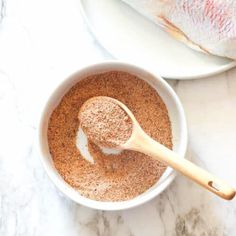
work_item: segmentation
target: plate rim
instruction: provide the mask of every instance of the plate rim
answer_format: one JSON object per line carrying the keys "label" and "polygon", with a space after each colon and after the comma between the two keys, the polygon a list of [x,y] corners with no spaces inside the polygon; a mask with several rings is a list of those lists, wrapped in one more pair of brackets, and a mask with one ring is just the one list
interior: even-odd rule
{"label": "plate rim", "polygon": [[[235,67],[236,67],[236,61],[231,60],[233,61],[226,65],[219,66],[219,68],[215,70],[210,70],[207,72],[205,72],[197,74],[190,76],[192,75],[186,76],[188,75],[182,76],[178,75],[169,73],[163,74],[158,73],[158,71],[153,71],[154,73],[158,74],[163,78],[171,80],[189,80],[205,78],[225,72]],[[88,15],[86,13],[85,6],[84,8],[83,1],[85,0],[79,0],[79,6],[80,12],[87,25],[90,32],[95,39],[99,44],[112,58],[112,59],[117,60],[128,61],[122,58],[117,58],[112,52],[103,42],[103,41],[96,32],[93,25],[89,19]],[[151,68],[145,68],[148,70],[152,72]]]}

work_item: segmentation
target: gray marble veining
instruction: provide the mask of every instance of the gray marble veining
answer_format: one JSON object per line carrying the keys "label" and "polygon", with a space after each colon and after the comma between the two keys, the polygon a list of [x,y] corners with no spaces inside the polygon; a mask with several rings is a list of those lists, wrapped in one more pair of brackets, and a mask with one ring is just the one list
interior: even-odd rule
{"label": "gray marble veining", "polygon": [[1,23],[5,15],[6,5],[6,1],[5,0],[1,0],[0,3],[0,23]]}
{"label": "gray marble veining", "polygon": [[[109,55],[102,50],[89,32],[79,14],[78,4],[77,0],[48,1],[24,0],[7,0],[7,13],[0,29],[0,164],[0,235],[6,236],[21,235],[25,236],[54,235],[62,236],[66,235],[97,236],[144,236],[236,236],[236,201],[227,202],[221,200],[182,177],[178,176],[168,189],[157,198],[148,203],[133,209],[117,212],[108,212],[96,211],[76,204],[60,193],[50,181],[45,173],[39,160],[36,139],[38,120],[42,106],[50,92],[64,77],[80,67],[89,63],[109,58]],[[188,122],[189,134],[188,158],[224,178],[236,187],[235,157],[236,135],[236,68],[228,72],[210,78],[188,81],[169,81],[179,96],[184,106]],[[5,12],[6,1],[2,0],[0,6],[1,12]]]}

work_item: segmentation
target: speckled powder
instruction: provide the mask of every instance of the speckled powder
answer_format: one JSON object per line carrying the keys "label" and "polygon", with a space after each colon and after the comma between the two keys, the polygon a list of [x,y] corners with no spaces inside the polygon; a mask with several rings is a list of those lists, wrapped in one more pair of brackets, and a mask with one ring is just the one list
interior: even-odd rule
{"label": "speckled powder", "polygon": [[125,143],[130,137],[132,133],[132,122],[130,118],[123,109],[110,98],[109,97],[99,96],[90,99],[84,103],[79,112],[79,117],[80,125],[83,130],[86,134],[88,138],[93,142],[101,147],[107,147],[109,148],[116,147]]}
{"label": "speckled powder", "polygon": [[83,158],[76,146],[76,136],[79,125],[78,114],[79,110],[84,102],[90,98],[96,96],[106,96],[116,98],[129,107],[144,130],[153,138],[169,148],[172,148],[172,140],[171,127],[167,110],[163,102],[157,93],[152,87],[142,80],[133,75],[123,72],[113,71],[87,77],[71,88],[62,99],[51,115],[48,128],[48,137],[49,149],[57,169],[66,182],[76,189],[84,196],[93,199],[103,201],[121,201],[133,198],[144,192],[156,183],[166,168],[166,166],[151,158],[143,154],[132,151],[124,151],[118,155],[104,155],[98,146],[90,142],[88,143],[89,150],[95,161],[94,165]]}

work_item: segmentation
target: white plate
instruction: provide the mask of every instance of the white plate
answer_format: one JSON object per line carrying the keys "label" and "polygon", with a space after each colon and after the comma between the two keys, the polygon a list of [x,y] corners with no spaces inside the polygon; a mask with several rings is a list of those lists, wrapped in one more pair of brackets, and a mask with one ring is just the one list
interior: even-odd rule
{"label": "white plate", "polygon": [[93,33],[107,51],[111,53],[115,58],[135,63],[152,71],[159,74],[163,77],[171,79],[190,79],[204,77],[225,71],[235,66],[236,62],[222,58],[203,54],[190,49],[181,43],[173,39],[166,33],[156,25],[143,17],[128,6],[119,0],[80,0],[81,9],[84,16]]}

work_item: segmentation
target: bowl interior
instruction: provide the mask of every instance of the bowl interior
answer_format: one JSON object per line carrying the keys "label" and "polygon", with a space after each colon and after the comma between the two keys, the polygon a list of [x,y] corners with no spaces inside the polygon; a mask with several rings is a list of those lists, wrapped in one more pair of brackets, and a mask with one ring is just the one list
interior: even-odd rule
{"label": "bowl interior", "polygon": [[58,104],[65,93],[76,83],[86,77],[93,74],[116,70],[124,71],[135,75],[141,78],[148,83],[159,93],[167,107],[172,126],[173,144],[173,150],[181,156],[184,157],[187,144],[187,134],[185,116],[181,105],[175,93],[165,81],[159,77],[152,74],[136,66],[125,63],[111,62],[107,62],[87,67],[74,74],[64,81],[53,93],[49,99],[42,114],[39,132],[39,146],[41,153],[42,161],[48,175],[58,188],[66,195],[76,202],[92,208],[106,210],[117,210],[126,209],[138,205],[147,201],[158,195],[160,193],[168,186],[175,177],[175,173],[172,168],[168,167],[158,182],[145,192],[133,199],[119,202],[102,202],[89,199],[82,196],[78,192],[65,182],[55,168],[48,147],[47,135],[48,121],[52,112]]}

